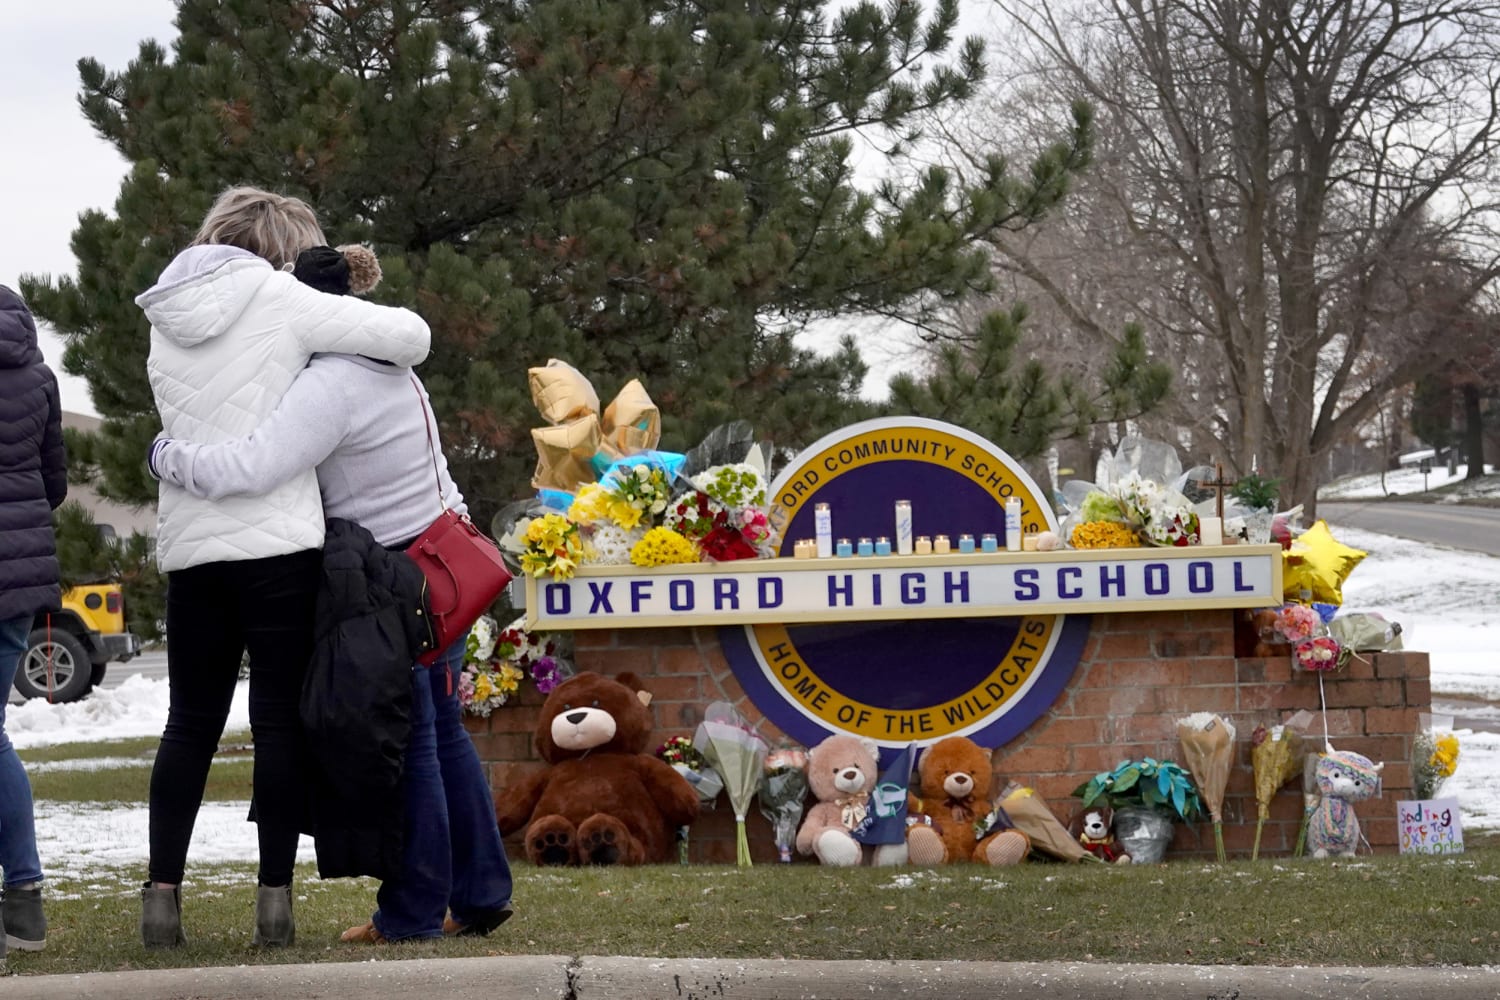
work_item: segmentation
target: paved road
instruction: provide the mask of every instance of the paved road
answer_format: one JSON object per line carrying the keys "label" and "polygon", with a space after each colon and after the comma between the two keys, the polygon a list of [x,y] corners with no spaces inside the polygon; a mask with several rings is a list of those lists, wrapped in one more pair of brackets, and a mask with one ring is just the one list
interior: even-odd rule
{"label": "paved road", "polygon": [[1375,501],[1371,502],[1319,502],[1317,514],[1335,524],[1382,533],[1452,548],[1500,556],[1500,508],[1406,502]]}

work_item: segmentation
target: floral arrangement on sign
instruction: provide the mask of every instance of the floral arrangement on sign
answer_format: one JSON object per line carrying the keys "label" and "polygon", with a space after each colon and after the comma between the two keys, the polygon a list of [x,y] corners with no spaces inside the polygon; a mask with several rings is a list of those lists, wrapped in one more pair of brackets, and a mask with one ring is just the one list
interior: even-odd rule
{"label": "floral arrangement on sign", "polygon": [[529,676],[541,694],[546,694],[575,671],[565,657],[563,637],[530,632],[524,628],[524,618],[518,618],[503,630],[498,630],[496,621],[488,616],[481,616],[471,629],[466,645],[463,667],[458,679],[458,695],[461,706],[469,714],[486,717],[496,708],[505,704],[519,692],[521,683]]}
{"label": "floral arrangement on sign", "polygon": [[1075,548],[1108,548],[1141,546],[1181,546],[1199,543],[1199,513],[1181,489],[1187,480],[1175,450],[1163,443],[1129,436],[1112,455],[1105,455],[1099,462],[1094,482],[1072,481],[1063,485],[1062,498],[1069,512],[1063,526],[1063,538]]}
{"label": "floral arrangement on sign", "polygon": [[[605,410],[602,424],[597,416],[598,396],[579,372],[556,360],[543,369],[532,369],[533,397],[544,416],[563,423],[534,432],[541,459],[533,482],[540,490],[539,498],[510,507],[495,518],[494,534],[529,576],[567,579],[582,565],[635,565],[645,567],[774,556],[777,545],[766,508],[765,449],[754,441],[748,423],[740,421],[719,428],[688,454],[658,451],[659,417],[640,383],[633,382],[621,393],[631,404],[622,410],[620,396]],[[619,423],[622,411],[638,416],[626,427]]]}

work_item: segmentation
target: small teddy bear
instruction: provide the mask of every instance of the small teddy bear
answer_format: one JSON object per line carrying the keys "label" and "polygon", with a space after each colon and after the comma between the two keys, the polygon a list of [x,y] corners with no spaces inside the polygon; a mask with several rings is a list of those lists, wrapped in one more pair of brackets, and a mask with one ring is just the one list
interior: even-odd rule
{"label": "small teddy bear", "polygon": [[1088,808],[1076,818],[1074,832],[1081,846],[1092,855],[1108,863],[1129,863],[1133,860],[1116,841],[1113,831],[1113,810],[1108,806],[1099,805]]}
{"label": "small teddy bear", "polygon": [[970,861],[993,866],[1010,865],[1024,861],[1030,850],[1030,839],[1010,824],[1002,809],[989,799],[993,776],[989,752],[966,737],[947,737],[924,750],[918,766],[918,792],[909,795],[908,816],[926,815],[931,824],[911,823],[908,829],[908,856],[913,864],[930,865]]}
{"label": "small teddy bear", "polygon": [[808,751],[806,770],[808,785],[815,799],[796,836],[796,849],[802,855],[815,855],[823,865],[845,867],[867,864],[878,866],[900,865],[907,861],[906,844],[868,846],[856,841],[852,834],[866,819],[869,813],[871,793],[878,781],[878,745],[872,740],[845,734],[833,734]]}
{"label": "small teddy bear", "polygon": [[1315,767],[1315,776],[1320,798],[1309,820],[1307,835],[1313,858],[1324,858],[1330,856],[1354,857],[1361,837],[1359,823],[1354,811],[1353,803],[1380,795],[1382,762],[1378,764],[1355,752],[1331,750],[1319,759]]}

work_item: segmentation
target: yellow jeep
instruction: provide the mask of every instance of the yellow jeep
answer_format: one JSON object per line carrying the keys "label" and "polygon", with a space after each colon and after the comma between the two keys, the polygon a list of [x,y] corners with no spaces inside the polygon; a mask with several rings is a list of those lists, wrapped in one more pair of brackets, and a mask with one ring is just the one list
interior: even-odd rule
{"label": "yellow jeep", "polygon": [[45,698],[56,703],[80,699],[103,679],[108,662],[127,662],[141,651],[140,639],[126,630],[123,595],[118,584],[100,583],[76,586],[62,594],[62,610],[37,614],[15,681],[16,690],[25,698]]}

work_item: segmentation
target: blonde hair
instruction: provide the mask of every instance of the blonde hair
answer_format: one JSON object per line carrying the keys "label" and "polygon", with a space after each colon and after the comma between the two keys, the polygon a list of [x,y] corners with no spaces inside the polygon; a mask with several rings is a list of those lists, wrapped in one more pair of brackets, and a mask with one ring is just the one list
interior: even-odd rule
{"label": "blonde hair", "polygon": [[228,188],[217,197],[193,240],[193,245],[212,244],[235,246],[260,256],[279,269],[293,265],[300,251],[327,243],[312,207],[301,200],[246,186]]}

